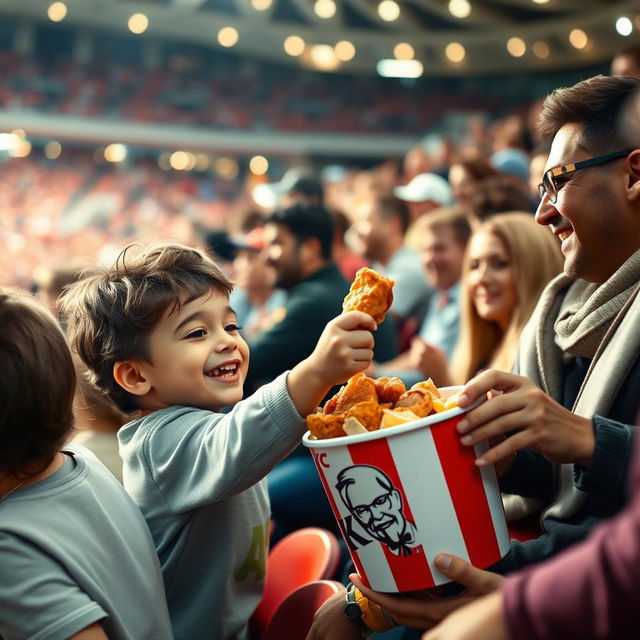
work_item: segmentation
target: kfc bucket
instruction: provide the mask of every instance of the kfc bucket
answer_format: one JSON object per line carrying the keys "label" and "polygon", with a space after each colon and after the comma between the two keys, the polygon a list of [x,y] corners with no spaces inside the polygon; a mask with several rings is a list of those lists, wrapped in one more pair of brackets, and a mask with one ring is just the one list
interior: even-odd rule
{"label": "kfc bucket", "polygon": [[[500,493],[493,467],[477,467],[473,460],[488,448],[484,442],[472,448],[461,446],[455,426],[468,409],[453,408],[407,424],[356,435],[319,440],[307,432],[302,443],[310,449],[326,493],[358,573],[371,588],[385,592],[404,592],[429,588],[449,581],[432,563],[439,552],[447,552],[466,558],[475,566],[485,568],[499,560],[508,550],[510,545]],[[460,386],[440,389],[443,398],[458,393]]]}

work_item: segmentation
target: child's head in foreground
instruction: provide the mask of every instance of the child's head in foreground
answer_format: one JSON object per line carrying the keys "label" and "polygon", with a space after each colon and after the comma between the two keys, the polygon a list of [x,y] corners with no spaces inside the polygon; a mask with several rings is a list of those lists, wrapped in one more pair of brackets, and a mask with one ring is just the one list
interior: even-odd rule
{"label": "child's head in foreground", "polygon": [[233,286],[217,265],[203,252],[193,248],[172,244],[156,244],[147,246],[130,246],[119,255],[114,265],[71,286],[60,299],[61,310],[68,323],[68,334],[72,347],[93,374],[93,381],[123,412],[150,411],[176,405],[192,406],[216,411],[240,401],[249,361],[248,347],[239,334],[235,316],[228,299]]}
{"label": "child's head in foreground", "polygon": [[33,474],[45,468],[68,439],[73,426],[72,410],[76,378],[70,352],[64,336],[56,320],[41,302],[25,292],[16,289],[0,288],[0,360],[2,367],[3,380],[0,386],[0,473],[18,477],[24,474]]}

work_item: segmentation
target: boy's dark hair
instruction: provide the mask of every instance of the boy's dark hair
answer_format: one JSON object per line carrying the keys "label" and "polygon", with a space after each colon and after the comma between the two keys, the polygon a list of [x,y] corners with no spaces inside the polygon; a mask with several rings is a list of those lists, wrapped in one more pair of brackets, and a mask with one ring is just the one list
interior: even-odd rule
{"label": "boy's dark hair", "polygon": [[120,410],[129,413],[138,409],[137,397],[124,390],[114,379],[113,370],[115,362],[133,359],[150,361],[148,337],[168,308],[175,308],[215,290],[230,294],[233,285],[216,264],[202,251],[181,245],[169,244],[154,244],[149,246],[131,245],[121,252],[112,268],[108,268],[69,287],[60,299],[60,309],[67,323],[67,333],[72,347],[91,372],[91,382],[104,392]]}
{"label": "boy's dark hair", "polygon": [[322,257],[330,260],[332,253],[334,227],[331,214],[322,206],[301,201],[289,207],[276,210],[266,218],[266,222],[284,225],[295,238],[298,244],[315,237],[320,243]]}
{"label": "boy's dark hair", "polygon": [[0,388],[0,472],[18,477],[28,469],[32,471],[35,465],[47,466],[66,441],[73,427],[73,402],[76,379],[70,351],[62,331],[53,315],[40,303],[30,295],[17,289],[0,288],[0,359],[3,379]]}
{"label": "boy's dark hair", "polygon": [[544,135],[554,136],[560,128],[569,123],[577,123],[583,127],[579,142],[580,146],[593,155],[602,155],[612,152],[622,151],[636,145],[630,140],[623,123],[623,117],[628,106],[640,87],[640,79],[629,77],[614,77],[599,75],[587,79],[567,88],[560,88],[553,91],[544,101],[538,126],[540,132]]}

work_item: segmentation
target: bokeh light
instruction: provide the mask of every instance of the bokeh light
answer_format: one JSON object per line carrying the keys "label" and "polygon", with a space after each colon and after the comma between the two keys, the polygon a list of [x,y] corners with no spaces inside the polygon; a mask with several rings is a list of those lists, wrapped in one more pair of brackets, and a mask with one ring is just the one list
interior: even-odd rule
{"label": "bokeh light", "polygon": [[260,155],[256,155],[251,158],[249,162],[249,168],[251,172],[255,175],[265,175],[269,168],[269,162],[264,156]]}
{"label": "bokeh light", "polygon": [[67,15],[67,5],[63,2],[54,2],[48,7],[47,14],[50,20],[54,22],[59,22],[63,20]]}
{"label": "bokeh light", "polygon": [[396,44],[393,52],[396,59],[401,60],[412,60],[415,56],[415,50],[410,44],[403,42]]}
{"label": "bokeh light", "polygon": [[296,35],[293,35],[286,38],[284,42],[284,49],[287,54],[291,56],[297,56],[301,55],[304,51],[306,46],[305,41],[300,37]]}
{"label": "bokeh light", "polygon": [[335,55],[338,60],[345,62],[352,60],[355,56],[356,52],[356,49],[352,42],[345,40],[343,40],[335,44],[334,51]]}
{"label": "bokeh light", "polygon": [[238,42],[239,36],[238,32],[235,28],[231,27],[223,27],[218,33],[217,39],[220,45],[227,48],[232,47]]}
{"label": "bokeh light", "polygon": [[128,21],[128,27],[131,32],[135,34],[140,34],[146,31],[149,25],[149,21],[147,16],[142,13],[136,13],[131,16]]}
{"label": "bokeh light", "polygon": [[378,14],[380,18],[386,21],[390,22],[394,21],[398,19],[400,15],[400,7],[396,1],[392,0],[383,0],[378,6]]}
{"label": "bokeh light", "polygon": [[459,64],[465,59],[466,55],[466,51],[463,45],[457,42],[451,42],[446,46],[445,51],[445,55],[447,59],[451,62],[455,64]]}

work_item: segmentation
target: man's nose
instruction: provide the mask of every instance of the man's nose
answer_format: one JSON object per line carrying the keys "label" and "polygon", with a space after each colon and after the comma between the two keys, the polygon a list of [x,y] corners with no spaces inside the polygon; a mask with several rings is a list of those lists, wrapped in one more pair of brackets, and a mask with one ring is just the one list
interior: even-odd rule
{"label": "man's nose", "polygon": [[554,219],[555,218],[560,216],[559,212],[551,202],[549,195],[545,193],[539,204],[535,213],[535,219],[537,223],[545,226],[551,224]]}

